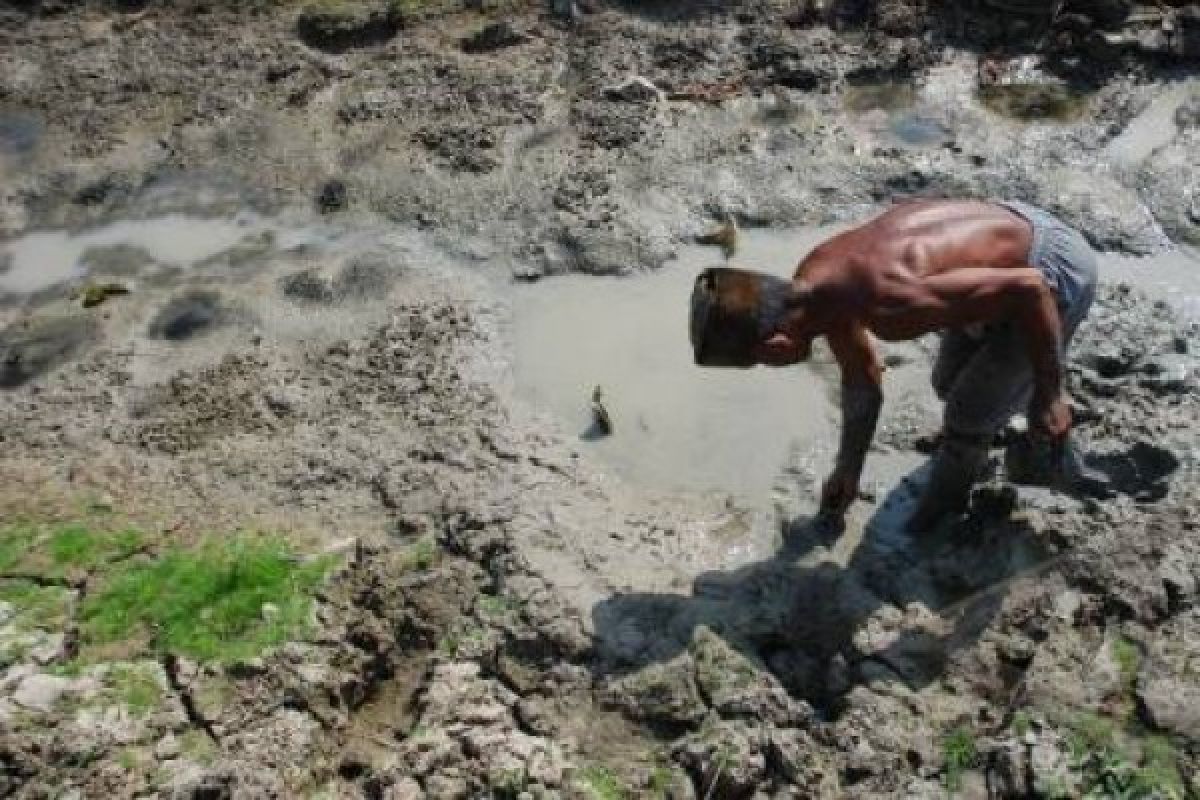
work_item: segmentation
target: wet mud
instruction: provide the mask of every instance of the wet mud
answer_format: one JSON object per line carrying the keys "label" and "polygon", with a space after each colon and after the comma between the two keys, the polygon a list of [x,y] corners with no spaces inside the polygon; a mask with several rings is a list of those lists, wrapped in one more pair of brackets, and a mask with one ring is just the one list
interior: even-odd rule
{"label": "wet mud", "polygon": [[[409,9],[360,2],[305,8],[0,4],[0,327],[0,517],[62,519],[82,506],[137,516],[156,547],[219,531],[269,530],[338,565],[315,599],[311,632],[232,665],[148,658],[162,701],[145,714],[95,682],[114,662],[74,669],[71,626],[27,630],[0,604],[0,795],[296,797],[942,797],[956,780],[965,796],[1085,796],[1106,778],[1075,746],[1096,718],[1114,730],[1105,751],[1173,797],[1200,788],[1193,706],[1200,575],[1197,529],[1199,223],[1191,15],[1180,5],[1142,6],[1119,20],[1073,2],[1065,20],[981,0],[970,11],[918,2],[706,6],[585,3]],[[1039,204],[1081,229],[1101,252],[1102,288],[1067,362],[1078,440],[1114,491],[1096,498],[1007,481],[1001,440],[967,514],[921,536],[904,529],[923,484],[942,409],[927,381],[937,337],[884,347],[886,404],[858,498],[840,527],[814,515],[839,428],[836,371],[824,350],[797,370],[717,373],[693,366],[686,338],[686,298],[699,268],[727,262],[784,275],[822,238],[896,201],[929,196],[1005,197]],[[85,309],[86,287],[110,283],[130,290]],[[733,248],[696,244],[721,224],[737,231]],[[967,740],[976,757],[954,760],[945,743]]]}

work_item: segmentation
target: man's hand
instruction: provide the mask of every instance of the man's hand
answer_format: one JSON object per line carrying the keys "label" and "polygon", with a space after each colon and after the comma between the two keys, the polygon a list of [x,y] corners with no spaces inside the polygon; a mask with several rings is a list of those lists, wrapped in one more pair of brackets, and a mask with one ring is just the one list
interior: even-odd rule
{"label": "man's hand", "polygon": [[1066,392],[1060,392],[1047,398],[1041,398],[1036,395],[1031,402],[1029,412],[1030,429],[1034,434],[1057,442],[1065,438],[1072,426],[1072,417]]}
{"label": "man's hand", "polygon": [[824,483],[822,489],[820,510],[822,514],[828,516],[841,517],[857,497],[859,486],[859,475],[838,467]]}

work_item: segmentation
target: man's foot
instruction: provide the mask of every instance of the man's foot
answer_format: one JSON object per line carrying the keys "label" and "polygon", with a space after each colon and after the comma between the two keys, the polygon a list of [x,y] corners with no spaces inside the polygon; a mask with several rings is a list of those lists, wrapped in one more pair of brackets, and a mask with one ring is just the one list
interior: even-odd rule
{"label": "man's foot", "polygon": [[925,487],[917,509],[906,525],[906,529],[912,533],[932,531],[948,514],[961,515],[967,508],[971,488],[986,466],[989,446],[978,438],[948,435],[943,437],[933,461],[930,477]]}

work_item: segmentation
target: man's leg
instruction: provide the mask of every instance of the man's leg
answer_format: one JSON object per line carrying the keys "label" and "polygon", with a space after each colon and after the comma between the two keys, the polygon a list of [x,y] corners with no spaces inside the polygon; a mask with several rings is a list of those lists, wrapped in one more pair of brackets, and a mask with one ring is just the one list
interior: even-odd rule
{"label": "man's leg", "polygon": [[960,372],[970,359],[982,347],[984,340],[983,334],[974,336],[962,330],[950,329],[941,333],[938,351],[931,373],[931,383],[939,399],[946,401]]}
{"label": "man's leg", "polygon": [[1032,391],[1033,377],[1026,346],[1019,332],[1010,324],[988,326],[987,333],[974,352],[958,370],[943,397],[946,402],[942,438],[932,464],[931,474],[916,512],[908,524],[910,530],[918,531],[932,528],[946,514],[965,511],[971,487],[986,467],[991,442],[995,432],[1015,413],[1027,405]]}

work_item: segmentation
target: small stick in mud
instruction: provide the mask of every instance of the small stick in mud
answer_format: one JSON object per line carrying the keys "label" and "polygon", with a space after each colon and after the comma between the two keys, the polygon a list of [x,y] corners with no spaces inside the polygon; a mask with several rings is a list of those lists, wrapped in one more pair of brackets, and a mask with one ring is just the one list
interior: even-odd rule
{"label": "small stick in mud", "polygon": [[603,391],[601,385],[596,385],[593,390],[591,401],[591,408],[593,419],[593,429],[605,436],[613,434],[613,424],[609,413],[603,402]]}
{"label": "small stick in mud", "polygon": [[84,287],[79,294],[83,308],[90,308],[100,305],[112,296],[129,294],[129,289],[121,284],[113,283],[106,283],[102,284],[90,284]]}
{"label": "small stick in mud", "polygon": [[721,247],[727,260],[736,252],[738,235],[738,229],[732,216],[727,216],[725,221],[720,227],[713,231],[696,236],[697,243],[704,245],[717,245]]}

